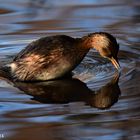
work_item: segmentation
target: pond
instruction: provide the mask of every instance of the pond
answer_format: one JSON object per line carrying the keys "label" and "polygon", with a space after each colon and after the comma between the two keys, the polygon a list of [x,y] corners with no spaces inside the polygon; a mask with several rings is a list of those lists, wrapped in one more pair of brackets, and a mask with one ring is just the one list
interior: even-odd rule
{"label": "pond", "polygon": [[116,37],[120,45],[120,50],[118,56],[121,67],[121,74],[119,75],[111,63],[101,57],[96,51],[91,49],[82,62],[73,72],[74,74],[73,79],[63,79],[55,81],[50,81],[34,83],[29,83],[17,82],[13,83],[3,78],[0,79],[0,140],[27,140],[31,139],[38,140],[107,140],[122,140],[127,139],[136,140],[140,140],[140,53],[140,4],[138,0],[104,0],[100,1],[94,0],[73,0],[69,1],[63,0],[60,1],[56,0],[23,0],[0,0],[0,65],[10,62],[14,56],[30,42],[41,37],[47,36],[64,34],[74,37],[80,37],[93,32],[102,31],[110,33]]}

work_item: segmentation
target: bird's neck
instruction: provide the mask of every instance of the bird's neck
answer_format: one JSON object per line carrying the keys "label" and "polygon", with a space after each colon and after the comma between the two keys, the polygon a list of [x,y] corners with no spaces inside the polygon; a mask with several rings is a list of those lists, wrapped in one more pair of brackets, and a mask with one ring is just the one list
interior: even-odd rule
{"label": "bird's neck", "polygon": [[91,45],[91,41],[93,41],[89,38],[85,36],[86,37],[78,38],[76,39],[78,43],[77,47],[78,45],[80,49],[87,51],[90,51],[88,50],[92,48]]}
{"label": "bird's neck", "polygon": [[102,33],[97,33],[99,32],[95,33],[97,32],[90,34],[81,38],[81,44],[83,44],[83,47],[88,48],[88,49],[93,48],[97,50],[98,51],[102,48],[107,47],[109,45],[109,41],[107,37]]}

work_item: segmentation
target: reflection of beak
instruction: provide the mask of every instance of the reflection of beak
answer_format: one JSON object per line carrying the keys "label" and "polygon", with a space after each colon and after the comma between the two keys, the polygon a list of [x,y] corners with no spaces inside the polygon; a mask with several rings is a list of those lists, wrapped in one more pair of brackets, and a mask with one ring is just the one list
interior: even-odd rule
{"label": "reflection of beak", "polygon": [[119,66],[118,60],[112,57],[111,56],[110,60],[117,70],[121,69],[120,68],[120,64]]}

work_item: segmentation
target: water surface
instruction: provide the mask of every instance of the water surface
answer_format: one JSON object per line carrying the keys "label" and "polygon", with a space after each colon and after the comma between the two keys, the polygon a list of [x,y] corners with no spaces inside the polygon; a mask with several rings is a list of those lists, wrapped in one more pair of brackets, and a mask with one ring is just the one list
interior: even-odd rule
{"label": "water surface", "polygon": [[126,0],[122,1],[110,0],[103,1],[91,0],[72,0],[69,2],[65,0],[58,1],[40,0],[32,1],[34,0],[0,0],[0,65],[9,62],[13,57],[17,53],[22,49],[30,42],[40,37],[59,34],[63,34],[75,37],[80,37],[89,33],[97,31],[105,31],[115,35],[120,45],[119,60],[121,67],[121,75],[119,77],[111,63],[106,60],[101,58],[95,50],[90,50],[90,51],[82,62],[74,71],[74,79],[54,81],[52,81],[41,83],[10,83],[2,78],[0,81],[0,139],[17,140],[39,139],[44,140],[125,140],[140,140],[140,88],[140,50],[139,46],[140,38],[140,15],[139,0]]}

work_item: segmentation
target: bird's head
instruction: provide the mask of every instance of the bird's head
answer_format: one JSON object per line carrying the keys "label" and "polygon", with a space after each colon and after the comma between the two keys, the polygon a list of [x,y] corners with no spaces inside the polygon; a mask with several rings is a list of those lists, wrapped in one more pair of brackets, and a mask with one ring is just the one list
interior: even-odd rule
{"label": "bird's head", "polygon": [[111,35],[107,33],[103,32],[94,32],[96,33],[89,34],[88,37],[90,43],[90,47],[91,47],[97,50],[101,56],[110,60],[115,67],[115,68],[120,69],[120,67],[117,56],[118,54],[119,48],[119,44],[117,44],[117,42],[115,38]]}

